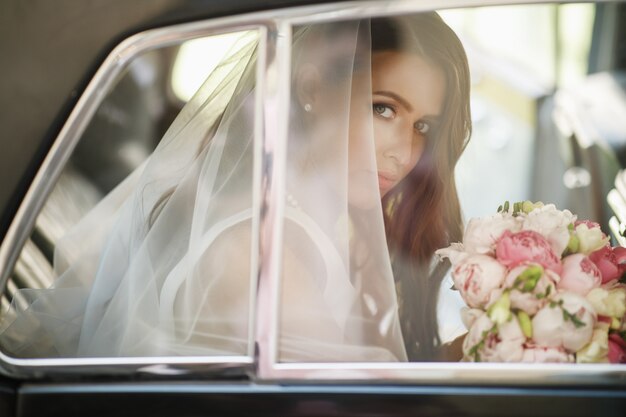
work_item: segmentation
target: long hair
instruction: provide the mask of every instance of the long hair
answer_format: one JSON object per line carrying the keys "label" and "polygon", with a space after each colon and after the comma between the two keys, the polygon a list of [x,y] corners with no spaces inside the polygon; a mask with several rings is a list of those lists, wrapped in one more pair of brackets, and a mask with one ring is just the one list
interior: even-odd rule
{"label": "long hair", "polygon": [[386,194],[383,200],[385,225],[395,279],[399,287],[400,305],[400,317],[407,353],[410,360],[436,360],[437,348],[440,344],[436,313],[438,292],[449,265],[445,263],[434,264],[433,257],[436,250],[462,238],[462,220],[453,171],[471,133],[471,124],[469,100],[470,88],[469,69],[465,52],[457,36],[435,12],[415,15],[371,20],[372,53],[379,51],[399,51],[415,53],[443,72],[446,84],[446,96],[442,113],[442,122],[436,130],[429,133],[425,150],[415,167],[400,184]]}

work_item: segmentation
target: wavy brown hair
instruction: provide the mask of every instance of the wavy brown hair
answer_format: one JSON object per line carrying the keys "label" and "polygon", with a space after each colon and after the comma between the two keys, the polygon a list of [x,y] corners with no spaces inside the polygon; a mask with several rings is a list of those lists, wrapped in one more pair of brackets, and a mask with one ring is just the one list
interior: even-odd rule
{"label": "wavy brown hair", "polygon": [[407,353],[410,360],[436,360],[440,343],[438,332],[436,308],[438,295],[442,280],[449,268],[449,264],[442,262],[435,264],[433,257],[436,250],[462,238],[462,219],[454,176],[455,166],[470,136],[471,124],[469,99],[470,89],[470,78],[467,58],[460,40],[435,12],[371,20],[372,53],[383,51],[398,51],[415,53],[444,73],[446,85],[446,95],[442,112],[442,121],[435,131],[429,133],[425,150],[415,167],[401,183],[385,195],[383,202],[386,233],[391,256],[395,280],[399,288],[401,324]]}

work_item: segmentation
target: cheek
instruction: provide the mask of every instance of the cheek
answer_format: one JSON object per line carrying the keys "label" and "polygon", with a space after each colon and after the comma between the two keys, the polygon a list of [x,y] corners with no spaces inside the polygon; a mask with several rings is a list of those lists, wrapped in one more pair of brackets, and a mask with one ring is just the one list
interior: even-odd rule
{"label": "cheek", "polygon": [[394,133],[389,124],[376,119],[373,119],[373,138],[376,156],[376,161],[379,166],[383,163],[384,159],[384,151],[388,146],[389,139]]}
{"label": "cheek", "polygon": [[419,138],[415,143],[412,150],[411,160],[410,167],[409,171],[413,169],[416,166],[424,152],[426,145],[426,139],[422,138]]}
{"label": "cheek", "polygon": [[351,170],[355,170],[367,168],[371,168],[372,142],[372,131],[369,116],[364,110],[359,112],[351,111],[349,123],[348,136],[348,162]]}
{"label": "cheek", "polygon": [[415,167],[421,158],[424,152],[426,141],[423,137],[415,140],[415,142],[412,148],[409,162],[405,166],[403,171],[402,178],[406,177]]}

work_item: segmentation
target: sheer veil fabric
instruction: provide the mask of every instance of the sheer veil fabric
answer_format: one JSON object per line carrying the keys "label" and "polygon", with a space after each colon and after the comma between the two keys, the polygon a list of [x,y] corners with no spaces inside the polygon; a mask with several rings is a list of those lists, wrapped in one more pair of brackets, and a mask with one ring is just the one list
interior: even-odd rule
{"label": "sheer veil fabric", "polygon": [[[254,297],[254,274],[251,270],[253,163],[256,33],[242,37],[174,121],[152,155],[59,241],[54,256],[55,285],[46,289],[21,290],[26,305],[15,303],[3,316],[0,338],[4,352],[20,357],[70,357],[204,355],[247,355],[252,325],[249,319]],[[294,28],[290,114],[283,115],[289,124],[281,299],[279,310],[279,359],[283,361],[374,361],[407,360],[399,324],[395,287],[386,242],[378,184],[372,123],[370,44],[369,21],[324,24]]]}

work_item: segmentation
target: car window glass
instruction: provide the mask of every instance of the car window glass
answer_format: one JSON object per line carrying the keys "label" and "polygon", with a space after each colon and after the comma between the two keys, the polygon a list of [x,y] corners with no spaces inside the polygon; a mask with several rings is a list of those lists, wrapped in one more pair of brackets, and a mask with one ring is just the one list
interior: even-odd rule
{"label": "car window glass", "polygon": [[[279,362],[334,362],[459,361],[462,356],[462,343],[467,332],[467,304],[454,284],[448,264],[440,262],[435,250],[461,240],[469,219],[496,214],[499,206],[526,201],[542,201],[599,224],[608,236],[611,209],[605,199],[619,170],[624,138],[615,140],[615,127],[590,139],[577,129],[580,123],[613,123],[601,114],[624,115],[623,77],[616,73],[587,74],[595,9],[594,4],[481,7],[294,27],[294,31],[286,190],[285,195],[282,278],[279,306],[277,356]],[[603,105],[601,97],[615,97],[613,106]],[[588,114],[576,107],[590,105]]]}
{"label": "car window glass", "polygon": [[[254,83],[258,32],[246,31],[188,41],[178,45],[154,49],[136,56],[121,73],[91,119],[51,193],[9,279],[3,298],[3,350],[13,357],[125,356],[241,356],[249,354],[251,294],[251,214],[229,228],[229,236],[203,243],[203,259],[185,270],[197,254],[176,250],[193,244],[173,231],[175,217],[178,230],[185,230],[182,203],[199,206],[194,190],[209,186],[196,178],[211,178],[213,193],[232,202],[220,189],[234,187],[231,177],[236,177],[241,201],[252,199],[252,156],[239,160],[237,172],[229,172],[214,155],[218,147],[225,160],[241,149],[253,152],[254,91],[248,87]],[[200,270],[222,277],[222,284],[186,286],[175,276],[200,277]],[[223,251],[235,235],[238,241],[237,258],[244,258],[233,267],[221,266]],[[239,129],[240,141],[222,150],[215,125],[228,125],[223,131]],[[187,228],[200,231],[218,226],[189,215]],[[181,170],[193,165],[215,174],[182,175]],[[230,218],[217,207],[206,207],[216,217]],[[228,102],[239,96],[245,97],[238,108],[230,108]],[[122,315],[135,318],[118,327]],[[139,283],[132,276],[152,277]],[[227,300],[229,291],[237,300],[229,304]],[[98,298],[114,297],[101,303]]]}

